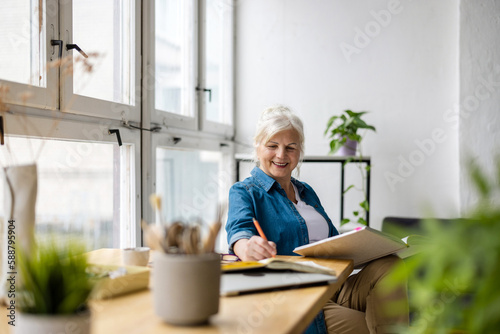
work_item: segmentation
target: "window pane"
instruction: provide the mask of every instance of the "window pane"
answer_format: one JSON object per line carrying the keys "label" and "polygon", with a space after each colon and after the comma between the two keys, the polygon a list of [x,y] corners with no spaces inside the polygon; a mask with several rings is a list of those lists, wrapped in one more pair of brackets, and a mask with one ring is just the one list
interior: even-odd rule
{"label": "window pane", "polygon": [[163,148],[156,148],[156,186],[157,192],[162,198],[162,216],[167,223],[177,220],[192,221],[198,219],[206,223],[211,223],[216,217],[217,206],[225,194],[221,194],[222,166],[223,156],[222,152],[204,151],[193,151],[175,150]]}
{"label": "window pane", "polygon": [[136,47],[135,34],[135,23],[134,0],[73,0],[73,43],[77,44],[86,54],[97,53],[96,58],[91,62],[96,64],[91,74],[81,65],[82,56],[76,50],[72,51],[76,61],[73,86],[73,92],[76,94],[113,102],[135,105],[135,51]]}
{"label": "window pane", "polygon": [[205,16],[204,43],[204,69],[205,87],[211,90],[211,100],[205,96],[205,112],[207,120],[228,125],[232,124],[231,110],[232,82],[232,73],[231,69],[232,59],[232,16],[233,12],[232,1],[224,0],[206,0]]}
{"label": "window pane", "polygon": [[27,1],[11,0],[1,0],[0,5],[0,51],[0,79],[42,87],[46,87],[46,73],[45,68],[46,60],[45,51],[46,47],[45,43],[46,29],[45,27],[46,17],[44,8],[39,9],[39,2],[45,6],[45,1],[31,0]]}
{"label": "window pane", "polygon": [[195,45],[194,12],[194,5],[193,0],[155,0],[155,7],[155,109],[192,117],[194,116],[195,82],[194,49]]}
{"label": "window pane", "polygon": [[[120,156],[124,149],[112,144],[100,143],[76,142],[7,137],[10,153],[3,149],[0,152],[0,157],[3,166],[7,162],[19,164],[31,163],[38,152],[42,152],[37,160],[38,180],[38,190],[36,208],[36,235],[38,239],[53,235],[69,234],[84,239],[90,249],[111,247],[118,248],[126,246],[126,242],[120,239],[120,231],[127,228],[123,222],[128,221],[131,214],[130,209],[121,203],[121,197],[128,193],[126,188],[130,188],[130,180],[120,174]],[[3,215],[4,195],[3,182],[0,182],[0,216]]]}

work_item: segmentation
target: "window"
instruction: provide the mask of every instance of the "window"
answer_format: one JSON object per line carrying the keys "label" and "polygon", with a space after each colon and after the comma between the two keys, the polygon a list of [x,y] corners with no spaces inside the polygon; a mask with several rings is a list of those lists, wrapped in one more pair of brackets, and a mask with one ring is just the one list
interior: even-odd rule
{"label": "window", "polygon": [[2,5],[2,10],[0,13],[0,42],[4,47],[0,49],[1,69],[1,78],[7,80],[18,83],[33,85],[39,87],[46,87],[46,55],[40,51],[45,49],[46,23],[46,16],[43,8],[38,8],[38,1],[3,0]]}
{"label": "window", "polygon": [[196,81],[195,60],[196,45],[194,45],[196,32],[195,21],[195,0],[156,0],[155,18],[155,109],[161,111],[193,118],[195,114],[194,106]]}
{"label": "window", "polygon": [[[140,107],[137,103],[140,99],[140,47],[141,43],[140,32],[140,1],[136,0],[115,1],[111,0],[75,0],[58,2],[54,0],[37,0],[21,1],[8,0],[0,2],[0,41],[4,46],[0,52],[0,83],[7,83],[12,92],[8,97],[8,102],[45,109],[59,110],[82,115],[89,115],[120,120],[140,122]],[[29,93],[29,99],[25,99],[26,93]],[[62,63],[57,62],[61,56]]]}
{"label": "window", "polygon": [[[0,51],[0,110],[9,144],[20,158],[7,162],[36,161],[39,171],[39,191],[36,222],[38,238],[51,233],[70,233],[84,237],[92,248],[133,246],[141,243],[140,220],[154,221],[148,198],[151,193],[158,191],[167,200],[165,208],[166,219],[190,219],[197,216],[208,221],[214,219],[217,203],[227,196],[228,185],[232,183],[233,87],[232,75],[233,67],[233,0],[157,0],[151,1],[129,0],[1,0],[0,5],[0,41],[4,47]],[[210,203],[199,209],[192,201],[195,195],[209,191]],[[10,153],[5,146],[0,146],[1,163],[5,165]],[[30,154],[30,147],[44,146],[39,158]],[[117,146],[117,132],[111,133],[111,129],[119,131],[123,145]]]}
{"label": "window", "polygon": [[212,0],[203,1],[204,6],[203,11],[204,23],[202,68],[203,68],[201,81],[203,87],[208,90],[208,97],[206,94],[206,90],[202,100],[203,120],[203,128],[209,131],[221,132],[227,134],[231,133],[231,126],[233,123],[232,111],[233,87],[233,58],[232,53],[233,27],[233,3],[230,1]]}
{"label": "window", "polygon": [[46,1],[32,0],[23,1],[11,0],[3,0],[0,4],[0,47],[0,84],[9,86],[9,93],[4,98],[5,102],[14,103],[54,110],[58,108],[59,100],[58,92],[55,88],[58,81],[58,70],[47,66],[47,62],[57,58],[53,57],[54,49],[49,41],[58,37],[57,13],[57,6],[54,13],[51,8],[50,13],[55,15],[47,15]]}
{"label": "window", "polygon": [[[36,209],[36,234],[38,239],[55,234],[75,235],[85,240],[90,248],[114,247],[119,248],[134,246],[139,242],[134,224],[139,218],[135,207],[139,203],[137,189],[141,189],[134,172],[138,168],[137,149],[138,143],[127,131],[122,131],[123,146],[118,146],[114,136],[103,136],[99,142],[97,134],[102,132],[98,126],[62,121],[58,125],[65,133],[53,132],[50,140],[33,137],[7,136],[6,145],[0,151],[2,165],[26,164],[36,161],[38,173],[38,189]],[[53,121],[46,119],[38,121],[37,126],[39,130],[50,129]],[[14,125],[9,132],[14,133],[23,130],[23,125],[15,126],[15,120],[9,119]],[[0,208],[3,208],[4,190],[0,188]],[[68,139],[68,133],[73,133],[73,139]]]}
{"label": "window", "polygon": [[168,223],[177,220],[194,221],[198,220],[208,223],[214,220],[216,216],[217,203],[221,202],[220,193],[219,173],[221,173],[222,153],[215,151],[178,150],[160,147],[156,151],[156,182],[157,192],[164,200],[163,215]]}
{"label": "window", "polygon": [[[36,223],[38,238],[50,232],[82,235],[92,248],[133,246],[140,243],[141,181],[140,168],[140,131],[127,128],[124,124],[141,122],[141,28],[141,0],[66,0],[32,0],[18,1],[8,0],[0,2],[0,41],[4,47],[0,51],[0,99],[8,104],[0,104],[0,114],[3,118],[8,144],[0,147],[1,165],[19,163],[24,160],[36,161],[39,172],[39,191]],[[123,145],[117,146],[117,135],[108,133],[111,128],[119,131]],[[31,147],[43,146],[42,155],[32,156]],[[18,158],[6,160],[15,153]]]}
{"label": "window", "polygon": [[[199,219],[207,223],[214,219],[218,204],[227,198],[229,187],[233,182],[233,148],[230,140],[233,135],[233,22],[234,0],[155,0],[145,6],[145,12],[155,20],[146,23],[145,28],[153,34],[144,36],[146,49],[146,64],[143,81],[147,83],[142,96],[150,108],[143,109],[143,127],[149,129],[161,129],[154,133],[143,133],[143,141],[148,149],[143,155],[143,169],[148,173],[143,178],[143,217],[149,222],[161,220],[154,214],[147,198],[152,193],[158,193],[163,199],[163,219],[167,221]],[[221,232],[219,247],[226,250],[224,238]]]}
{"label": "window", "polygon": [[[136,45],[135,30],[133,25],[135,14],[134,1],[130,0],[114,1],[90,0],[73,0],[73,6],[72,10],[73,42],[78,44],[87,52],[96,54],[96,69],[88,73],[83,66],[76,66],[74,76],[73,94],[90,97],[102,100],[130,105],[135,105],[135,53]],[[72,55],[82,61],[82,55],[74,51]]]}
{"label": "window", "polygon": [[[191,223],[198,222],[205,227],[216,219],[218,206],[226,201],[229,189],[234,179],[233,149],[231,143],[191,137],[184,137],[178,141],[162,134],[153,134],[153,141],[154,152],[153,157],[155,164],[152,169],[155,177],[151,192],[160,195],[162,199],[162,215],[152,215],[150,221],[169,223],[178,220]],[[219,237],[218,248],[222,251],[227,251],[227,244],[221,231]]]}
{"label": "window", "polygon": [[[140,1],[136,0],[115,1],[111,0],[73,0],[60,4],[63,30],[61,38],[66,46],[62,55],[68,57],[73,68],[74,74],[61,70],[62,109],[68,112],[127,121],[140,122],[140,107],[137,103],[140,99],[140,47],[141,43],[140,32],[136,27],[140,27]],[[75,49],[68,49],[68,45],[74,45]],[[78,51],[75,45],[83,51]]]}
{"label": "window", "polygon": [[233,0],[155,0],[150,12],[154,14],[154,38],[151,43],[151,51],[148,63],[154,64],[154,75],[147,81],[154,85],[152,103],[154,112],[151,117],[152,122],[167,126],[220,134],[229,137],[233,135],[233,82],[232,78],[233,68]]}

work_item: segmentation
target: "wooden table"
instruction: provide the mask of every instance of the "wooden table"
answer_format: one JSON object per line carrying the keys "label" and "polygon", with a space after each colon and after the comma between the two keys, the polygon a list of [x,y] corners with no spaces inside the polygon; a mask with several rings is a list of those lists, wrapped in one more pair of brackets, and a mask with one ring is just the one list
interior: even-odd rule
{"label": "wooden table", "polygon": [[[328,285],[251,294],[231,297],[221,297],[219,313],[211,317],[209,324],[203,326],[179,327],[166,324],[154,313],[150,289],[106,300],[100,300],[92,301],[90,305],[93,315],[92,334],[125,333],[223,333],[231,334],[238,333],[302,333],[337,289],[346,279],[352,271],[352,260],[313,259],[318,264],[332,268],[337,272],[338,282]],[[102,249],[90,253],[90,261],[94,263],[111,264],[121,264],[121,255],[120,250]],[[6,313],[6,309],[2,306],[0,329],[2,333],[7,332]],[[285,257],[296,261],[311,260],[311,258],[291,257]]]}

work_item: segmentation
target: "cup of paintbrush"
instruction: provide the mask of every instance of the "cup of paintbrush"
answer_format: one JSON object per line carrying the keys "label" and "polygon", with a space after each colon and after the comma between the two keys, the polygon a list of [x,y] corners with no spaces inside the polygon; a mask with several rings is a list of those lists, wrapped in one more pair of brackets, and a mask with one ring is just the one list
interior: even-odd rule
{"label": "cup of paintbrush", "polygon": [[156,314],[166,322],[173,325],[197,325],[206,323],[211,316],[218,313],[220,288],[220,255],[213,252],[213,247],[209,247],[212,251],[206,252],[200,239],[200,228],[198,224],[187,225],[179,223],[175,223],[168,226],[166,236],[167,251],[163,253],[158,252],[153,255],[154,261],[152,278],[153,294],[153,305]]}

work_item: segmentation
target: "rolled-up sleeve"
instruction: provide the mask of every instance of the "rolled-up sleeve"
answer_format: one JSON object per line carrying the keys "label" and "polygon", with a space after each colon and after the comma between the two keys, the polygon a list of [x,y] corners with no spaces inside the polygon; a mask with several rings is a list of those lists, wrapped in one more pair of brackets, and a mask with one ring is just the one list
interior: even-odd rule
{"label": "rolled-up sleeve", "polygon": [[227,236],[229,247],[229,251],[233,254],[233,246],[235,242],[241,239],[248,239],[257,234],[257,232],[253,223],[253,218],[256,217],[254,203],[254,201],[246,185],[240,182],[238,182],[232,186],[229,192],[229,198],[228,219],[226,225]]}

